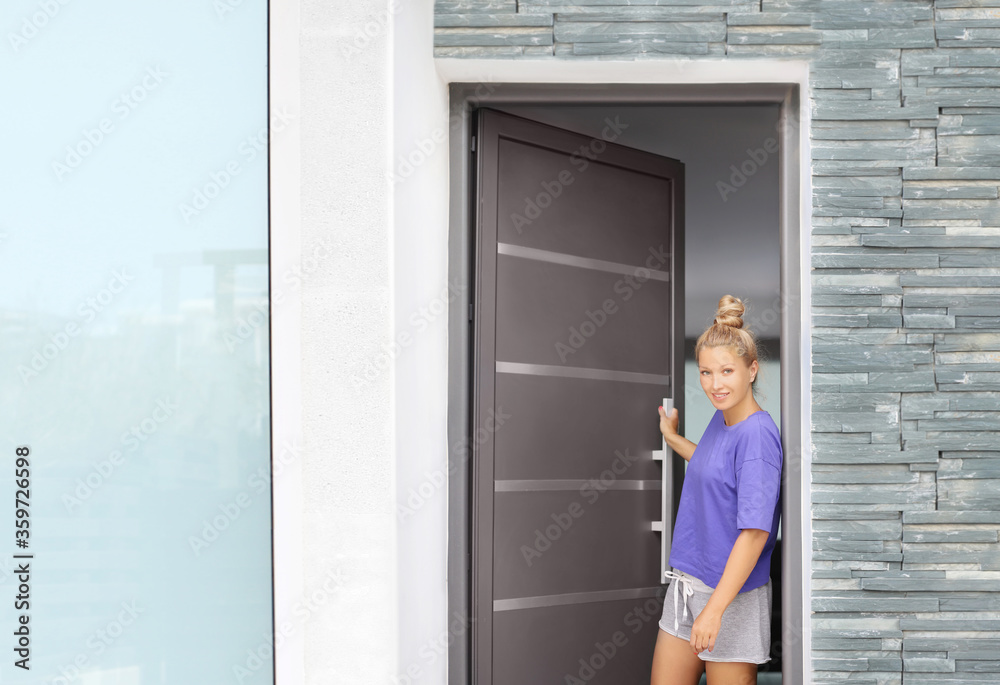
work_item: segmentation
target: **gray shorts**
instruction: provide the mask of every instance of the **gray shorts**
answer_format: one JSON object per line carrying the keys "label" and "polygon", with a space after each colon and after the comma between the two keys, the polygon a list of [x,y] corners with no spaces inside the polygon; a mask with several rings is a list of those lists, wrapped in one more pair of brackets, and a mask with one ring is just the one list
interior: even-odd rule
{"label": "gray shorts", "polygon": [[[765,663],[770,660],[770,625],[772,602],[772,584],[770,578],[765,585],[746,592],[739,593],[723,613],[720,629],[711,652],[706,649],[697,655],[704,661]],[[690,639],[693,621],[706,605],[714,589],[693,576],[673,568],[672,573],[680,576],[680,580],[674,577],[664,596],[663,612],[659,624],[659,628],[686,641]]]}

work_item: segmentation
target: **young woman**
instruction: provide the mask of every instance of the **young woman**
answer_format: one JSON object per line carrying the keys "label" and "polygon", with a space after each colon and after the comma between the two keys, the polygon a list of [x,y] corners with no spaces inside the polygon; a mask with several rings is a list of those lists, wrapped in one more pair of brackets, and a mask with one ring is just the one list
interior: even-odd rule
{"label": "young woman", "polygon": [[652,664],[651,685],[696,685],[704,671],[709,685],[756,685],[757,664],[769,661],[772,594],[769,569],[779,521],[782,453],[778,428],[771,415],[756,403],[753,390],[759,367],[754,336],[743,327],[744,303],[728,294],[720,300],[714,323],[696,340],[695,353],[702,388],[716,410],[698,445],[677,434],[678,412],[659,408],[660,428],[669,447],[689,462],[682,490],[669,558],[672,570],[665,573],[672,581],[666,596]]}

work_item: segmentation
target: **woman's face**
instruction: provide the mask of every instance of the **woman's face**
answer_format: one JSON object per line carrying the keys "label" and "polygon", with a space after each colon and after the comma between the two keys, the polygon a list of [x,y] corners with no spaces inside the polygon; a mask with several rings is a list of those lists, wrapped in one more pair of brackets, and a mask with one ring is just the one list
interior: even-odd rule
{"label": "woman's face", "polygon": [[699,374],[702,388],[716,409],[726,410],[737,406],[753,399],[750,384],[759,369],[756,360],[748,366],[743,358],[737,356],[733,346],[705,347],[699,353]]}

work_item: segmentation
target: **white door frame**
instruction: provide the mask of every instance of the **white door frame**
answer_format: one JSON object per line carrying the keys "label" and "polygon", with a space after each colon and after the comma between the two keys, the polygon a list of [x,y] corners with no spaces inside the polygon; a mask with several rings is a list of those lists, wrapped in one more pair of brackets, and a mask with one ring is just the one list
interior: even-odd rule
{"label": "white door frame", "polygon": [[[467,311],[471,289],[468,216],[469,112],[477,104],[644,103],[731,103],[776,102],[781,104],[782,135],[780,176],[782,344],[782,403],[781,422],[787,474],[783,523],[783,612],[798,616],[783,632],[785,682],[811,683],[809,621],[811,526],[809,506],[810,406],[809,272],[811,197],[808,94],[808,62],[756,60],[747,62],[712,60],[598,61],[437,59],[434,64],[449,93],[448,103],[429,102],[427,113],[449,107],[448,118],[438,120],[439,130],[449,132],[450,177],[437,179],[435,194],[450,189],[449,281],[461,284],[449,313],[449,365],[448,444],[454,446],[469,438],[468,414],[468,377],[469,373]],[[465,573],[468,533],[466,450],[450,450],[448,536],[449,617],[466,613],[468,588]],[[468,645],[464,639],[454,639],[449,650],[448,683],[468,683]],[[418,211],[397,200],[396,212]]]}

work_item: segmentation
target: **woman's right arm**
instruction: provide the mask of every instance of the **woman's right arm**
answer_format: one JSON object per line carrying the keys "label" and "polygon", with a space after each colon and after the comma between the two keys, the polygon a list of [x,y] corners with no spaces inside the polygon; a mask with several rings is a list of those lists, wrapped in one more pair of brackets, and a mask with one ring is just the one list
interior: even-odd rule
{"label": "woman's right arm", "polygon": [[676,453],[686,460],[690,460],[696,448],[696,444],[685,438],[677,432],[679,420],[679,413],[677,408],[672,408],[669,415],[662,406],[657,409],[660,416],[660,430],[668,446]]}

